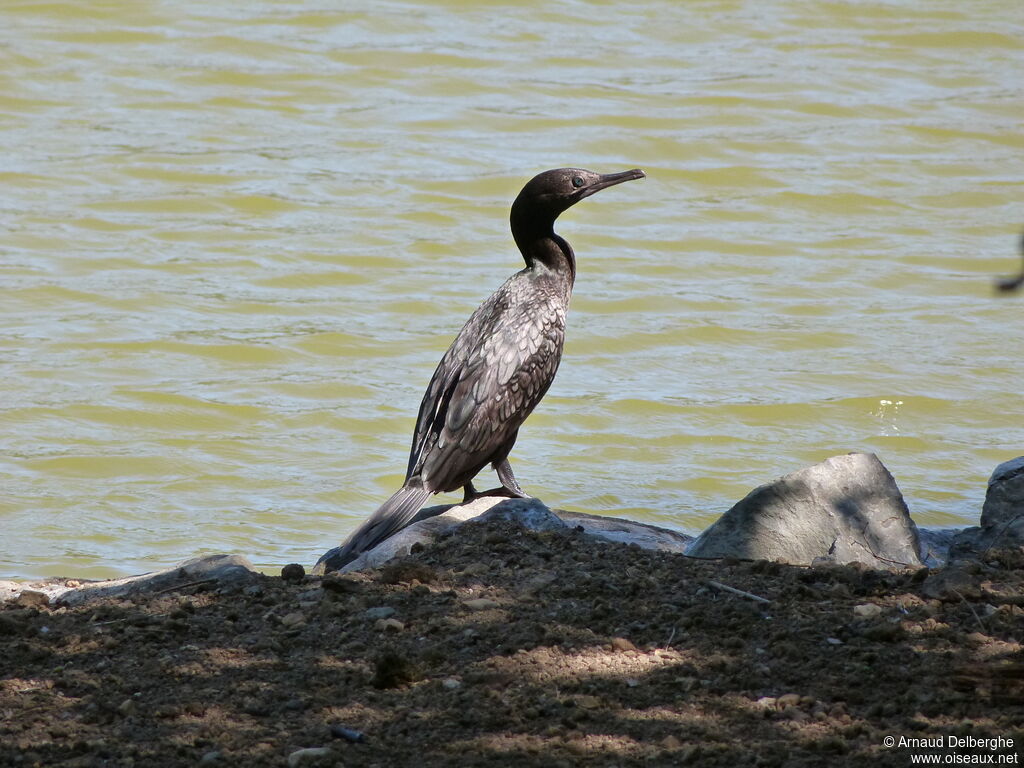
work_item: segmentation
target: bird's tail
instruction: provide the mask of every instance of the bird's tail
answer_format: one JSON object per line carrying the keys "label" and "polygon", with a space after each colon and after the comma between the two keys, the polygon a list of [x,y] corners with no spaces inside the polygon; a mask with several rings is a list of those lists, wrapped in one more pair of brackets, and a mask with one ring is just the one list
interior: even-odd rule
{"label": "bird's tail", "polygon": [[423,488],[409,487],[402,487],[373,513],[368,519],[345,540],[340,548],[335,548],[324,555],[317,564],[318,568],[322,564],[325,571],[337,570],[355,559],[362,553],[371,549],[409,525],[415,516],[432,492]]}

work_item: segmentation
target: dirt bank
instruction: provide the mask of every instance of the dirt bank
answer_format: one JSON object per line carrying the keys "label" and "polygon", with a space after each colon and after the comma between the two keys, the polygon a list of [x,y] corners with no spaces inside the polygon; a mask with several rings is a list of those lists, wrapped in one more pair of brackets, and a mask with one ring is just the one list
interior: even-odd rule
{"label": "dirt bank", "polygon": [[[574,531],[537,534],[498,524],[469,524],[437,546],[367,575],[288,581],[273,576],[221,591],[205,581],[147,596],[61,609],[8,606],[0,612],[0,765],[101,766],[289,765],[397,766],[742,766],[907,766],[913,753],[953,754],[957,749],[886,748],[885,737],[1015,739],[1015,745],[994,754],[1016,754],[1024,740],[1024,580],[1021,555],[1004,554],[944,582],[920,573],[891,574],[848,567],[796,568],[761,562],[704,561],[594,541]],[[763,602],[713,586],[712,581],[764,598]],[[975,746],[962,754],[993,754]]]}

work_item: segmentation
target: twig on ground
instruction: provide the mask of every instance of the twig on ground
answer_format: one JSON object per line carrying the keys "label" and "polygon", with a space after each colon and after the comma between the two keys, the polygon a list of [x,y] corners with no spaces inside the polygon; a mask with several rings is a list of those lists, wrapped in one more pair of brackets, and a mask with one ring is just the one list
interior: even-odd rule
{"label": "twig on ground", "polygon": [[207,584],[215,583],[217,579],[204,579],[200,580],[176,585],[154,592],[153,595],[159,595],[170,592]]}
{"label": "twig on ground", "polygon": [[973,606],[969,603],[961,592],[955,589],[950,589],[969,609],[983,632],[988,632],[987,628],[980,617],[978,615]]}
{"label": "twig on ground", "polygon": [[771,600],[721,583],[713,580],[708,580],[708,585],[714,588],[734,594],[745,597],[752,600],[763,603],[770,603]]}

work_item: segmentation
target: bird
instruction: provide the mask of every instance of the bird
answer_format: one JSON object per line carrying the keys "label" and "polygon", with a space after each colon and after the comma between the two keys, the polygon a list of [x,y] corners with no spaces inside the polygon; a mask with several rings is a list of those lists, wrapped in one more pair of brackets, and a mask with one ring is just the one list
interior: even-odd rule
{"label": "bird", "polygon": [[995,285],[997,291],[1008,292],[1012,292],[1018,290],[1024,283],[1024,235],[1022,235],[1020,242],[1020,251],[1022,259],[1022,267],[1020,273],[1012,277],[1004,278],[996,278]]}
{"label": "bird", "polygon": [[[553,231],[553,224],[560,214],[583,199],[610,186],[646,177],[640,168],[606,175],[578,168],[560,168],[542,172],[527,182],[512,204],[510,218],[512,236],[527,266],[510,277],[474,311],[438,364],[420,404],[404,484],[341,544],[322,557],[317,566],[325,571],[337,570],[407,526],[432,494],[464,489],[464,503],[484,495],[527,497],[515,477],[508,458],[520,428],[551,386],[562,357],[567,312],[576,274],[576,257],[569,243]],[[501,487],[478,493],[472,479],[489,464],[495,469]]]}

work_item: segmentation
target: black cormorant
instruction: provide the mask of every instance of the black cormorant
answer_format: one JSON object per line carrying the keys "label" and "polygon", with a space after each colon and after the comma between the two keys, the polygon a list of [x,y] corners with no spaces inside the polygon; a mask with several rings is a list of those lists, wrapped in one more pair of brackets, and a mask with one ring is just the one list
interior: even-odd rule
{"label": "black cormorant", "polygon": [[[1024,283],[1024,266],[1022,266],[1021,271],[1018,275],[1008,278],[1000,278],[996,280],[996,288],[1001,291],[1010,292],[1018,290]],[[1020,249],[1022,260],[1024,264],[1024,236],[1021,237],[1020,244]]]}
{"label": "black cormorant", "polygon": [[[337,549],[320,558],[325,570],[336,570],[408,525],[430,495],[464,488],[467,501],[479,495],[526,496],[514,477],[508,458],[520,427],[545,394],[553,380],[562,355],[566,315],[576,272],[575,254],[569,244],[552,230],[554,222],[563,211],[601,189],[646,175],[639,169],[603,175],[580,169],[566,168],[545,171],[528,182],[514,201],[510,217],[513,237],[528,266],[512,276],[474,312],[438,364],[420,406],[404,486],[379,508]],[[495,468],[502,487],[478,495],[471,481],[489,463]]]}

